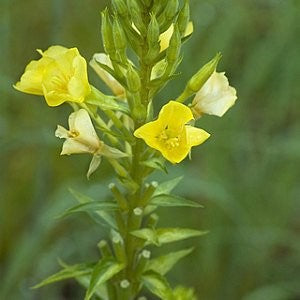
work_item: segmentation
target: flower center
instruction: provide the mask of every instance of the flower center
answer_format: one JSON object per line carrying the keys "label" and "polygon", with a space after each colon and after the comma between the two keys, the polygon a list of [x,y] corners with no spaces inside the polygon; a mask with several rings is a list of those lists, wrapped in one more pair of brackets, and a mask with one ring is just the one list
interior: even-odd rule
{"label": "flower center", "polygon": [[71,138],[75,138],[79,136],[79,132],[76,130],[70,130],[68,133],[69,137]]}
{"label": "flower center", "polygon": [[164,145],[167,149],[171,150],[178,147],[180,145],[181,135],[177,133],[177,134],[169,130],[167,126],[157,137],[157,138],[160,142],[164,144]]}

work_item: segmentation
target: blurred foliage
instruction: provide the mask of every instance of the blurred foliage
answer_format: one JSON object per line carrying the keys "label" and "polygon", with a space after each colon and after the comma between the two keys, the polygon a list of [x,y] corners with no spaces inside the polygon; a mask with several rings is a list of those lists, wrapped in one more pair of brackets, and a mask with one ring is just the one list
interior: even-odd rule
{"label": "blurred foliage", "polygon": [[[299,179],[300,175],[300,124],[299,120],[300,100],[300,24],[299,20],[300,0],[191,0],[195,32],[192,39],[184,47],[184,60],[181,66],[182,78],[170,83],[156,101],[168,102],[182,90],[187,79],[219,50],[224,54],[219,70],[226,70],[232,85],[237,88],[239,97],[236,106],[222,118],[204,117],[198,124],[213,134],[210,140],[193,152],[193,162],[168,168],[174,177],[183,172],[187,175],[177,190],[183,195],[200,201],[207,207],[201,211],[186,209],[162,210],[161,224],[172,224],[178,220],[178,224],[211,231],[208,235],[189,242],[197,247],[193,254],[178,265],[170,277],[174,285],[180,283],[195,287],[199,299],[285,300],[300,300],[300,201]],[[50,109],[41,98],[19,93],[12,88],[28,62],[38,57],[35,48],[45,49],[51,44],[61,44],[68,47],[77,46],[87,59],[102,49],[100,38],[100,11],[108,3],[96,0],[0,0],[0,88],[1,92],[0,119],[0,299],[81,299],[84,291],[72,281],[53,285],[37,290],[29,290],[31,286],[58,269],[57,257],[71,263],[94,259],[97,255],[95,245],[105,234],[105,230],[83,215],[62,220],[55,218],[72,200],[67,187],[73,187],[92,196],[105,197],[108,183],[112,180],[109,166],[105,162],[89,182],[84,178],[89,159],[85,156],[59,157],[61,142],[53,136],[56,124],[65,124],[70,110],[67,106]],[[90,71],[92,82],[99,85],[99,81]]]}

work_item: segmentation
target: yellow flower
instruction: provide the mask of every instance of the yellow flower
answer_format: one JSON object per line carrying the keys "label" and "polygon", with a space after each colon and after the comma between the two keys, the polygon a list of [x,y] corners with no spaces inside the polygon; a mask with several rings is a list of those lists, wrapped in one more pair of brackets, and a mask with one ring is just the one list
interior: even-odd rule
{"label": "yellow flower", "polygon": [[193,115],[190,109],[183,104],[173,101],[171,101],[164,106],[160,112],[157,120],[147,123],[136,130],[133,134],[138,138],[142,138],[151,147],[161,152],[166,159],[173,163],[178,163],[184,159],[188,154],[192,146],[200,145],[211,135],[204,130],[185,124],[193,119]]}
{"label": "yellow flower", "polygon": [[128,156],[127,154],[120,151],[105,144],[98,137],[91,120],[89,115],[87,111],[83,109],[77,111],[70,114],[68,122],[69,124],[69,130],[59,125],[58,126],[54,136],[66,139],[63,145],[61,155],[66,155],[84,153],[88,153],[93,154],[93,158],[90,164],[89,170],[87,176],[89,177],[98,167],[101,161],[101,155],[105,156],[109,158],[113,158],[115,159],[123,157]]}
{"label": "yellow flower", "polygon": [[113,69],[113,67],[110,59],[108,55],[104,53],[95,53],[90,63],[90,65],[95,71],[98,75],[112,91],[115,95],[120,97],[124,97],[125,93],[125,90],[123,86],[110,74],[99,65],[98,62],[107,66]]}
{"label": "yellow flower", "polygon": [[[170,40],[174,31],[174,25],[172,24],[167,30],[160,35],[160,42],[161,52],[168,48],[169,46]],[[193,33],[193,24],[194,23],[190,22],[188,24],[184,35],[185,37]]]}
{"label": "yellow flower", "polygon": [[193,100],[191,109],[192,109],[195,118],[201,117],[204,113],[221,117],[223,116],[228,109],[233,106],[237,98],[236,94],[236,90],[230,86],[227,78],[224,72],[222,73],[214,72],[199,91],[197,92],[195,97]]}
{"label": "yellow flower", "polygon": [[40,50],[37,51],[43,56],[39,60],[30,62],[27,66],[20,80],[14,87],[18,90],[26,93],[38,95],[44,95],[46,101],[49,106],[57,106],[67,101],[82,103],[86,96],[90,93],[91,89],[88,81],[87,72],[87,65],[85,59],[81,56],[76,48],[69,49],[61,46],[53,46],[44,52]]}

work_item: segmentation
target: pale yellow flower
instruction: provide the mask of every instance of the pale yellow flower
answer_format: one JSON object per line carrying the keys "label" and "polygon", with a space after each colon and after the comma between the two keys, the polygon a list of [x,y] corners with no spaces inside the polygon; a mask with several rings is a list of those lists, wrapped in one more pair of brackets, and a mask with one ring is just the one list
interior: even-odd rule
{"label": "pale yellow flower", "polygon": [[105,156],[109,158],[115,158],[115,159],[123,157],[128,156],[128,155],[118,150],[107,145],[102,141],[98,137],[91,120],[89,115],[87,111],[83,109],[77,111],[70,114],[68,122],[69,124],[69,130],[59,125],[58,126],[55,132],[55,136],[61,138],[66,139],[64,143],[62,148],[61,155],[65,155],[85,153],[89,153],[93,155],[93,158],[90,165],[88,173],[88,177],[97,169],[101,161],[101,156]]}
{"label": "pale yellow flower", "polygon": [[188,154],[193,146],[200,145],[211,135],[204,130],[185,124],[194,119],[190,108],[180,103],[173,101],[171,101],[163,107],[160,112],[157,120],[147,123],[136,130],[134,133],[135,137],[141,138],[151,147],[161,152],[166,159],[173,163],[178,163],[184,159]]}
{"label": "pale yellow flower", "polygon": [[220,73],[214,72],[211,76],[203,86],[196,94],[195,98],[193,100],[191,108],[193,112],[195,118],[201,117],[201,115],[206,114],[215,115],[220,117],[223,116],[228,109],[233,106],[237,98],[236,94],[236,90],[230,86],[227,78],[224,72]]}
{"label": "pale yellow flower", "polygon": [[[160,44],[161,52],[163,51],[169,47],[170,40],[174,31],[174,24],[172,24],[167,30],[160,35]],[[184,36],[185,37],[193,33],[193,23],[191,22],[189,22],[186,29]]]}
{"label": "pale yellow flower", "polygon": [[45,51],[37,50],[43,56],[39,60],[30,62],[27,66],[20,80],[15,86],[16,89],[25,93],[40,95],[44,95],[46,101],[49,106],[57,106],[67,101],[82,103],[86,97],[91,91],[87,75],[87,67],[85,59],[81,56],[76,48],[69,49],[61,46],[53,46]]}
{"label": "pale yellow flower", "polygon": [[125,89],[124,88],[114,77],[101,67],[98,63],[104,64],[112,69],[113,69],[113,67],[110,59],[108,55],[104,53],[95,53],[90,63],[90,65],[104,82],[112,91],[115,95],[120,97],[124,97],[125,93]]}

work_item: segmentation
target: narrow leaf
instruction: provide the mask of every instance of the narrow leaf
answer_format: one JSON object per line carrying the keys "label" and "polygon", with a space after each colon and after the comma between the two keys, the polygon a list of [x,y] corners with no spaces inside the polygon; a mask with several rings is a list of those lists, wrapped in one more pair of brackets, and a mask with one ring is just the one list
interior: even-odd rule
{"label": "narrow leaf", "polygon": [[[109,299],[106,286],[105,284],[98,286],[97,289],[94,294],[102,300],[109,300]],[[91,275],[85,275],[85,276],[81,276],[76,278],[77,282],[81,285],[87,290],[89,286],[90,282]]]}
{"label": "narrow leaf", "polygon": [[109,201],[90,201],[92,202],[83,203],[72,207],[68,209],[61,215],[58,217],[64,217],[74,213],[82,212],[86,212],[103,211],[101,210],[110,211],[115,210],[118,208],[116,203]]}
{"label": "narrow leaf", "polygon": [[166,173],[168,173],[167,168],[165,166],[165,161],[159,158],[152,158],[146,161],[141,162],[140,164],[151,168],[160,170]]}
{"label": "narrow leaf", "polygon": [[100,260],[98,264],[95,266],[91,276],[90,284],[87,291],[85,296],[85,300],[89,300],[95,292],[99,286],[103,285],[104,283],[110,279],[124,268],[124,264],[121,264],[110,258],[105,258],[101,260]]}
{"label": "narrow leaf", "polygon": [[181,177],[177,177],[171,180],[166,181],[158,185],[157,189],[155,191],[154,196],[156,196],[162,194],[169,194],[178,184],[183,178],[183,176],[179,176]]}
{"label": "narrow leaf", "polygon": [[206,231],[201,231],[192,229],[182,228],[161,228],[156,230],[148,228],[143,228],[143,229],[132,231],[131,234],[137,237],[146,241],[146,244],[153,244],[157,246],[164,244],[181,240],[206,234],[208,232]]}
{"label": "narrow leaf", "polygon": [[173,299],[172,294],[172,290],[169,284],[166,279],[161,275],[157,273],[152,271],[147,271],[142,277],[143,282],[150,292],[157,296],[161,299],[166,300],[171,300]]}
{"label": "narrow leaf", "polygon": [[82,276],[91,274],[93,269],[94,268],[92,268],[94,264],[77,264],[75,265],[66,267],[66,268],[52,275],[33,287],[33,289],[39,288],[46,285],[63,280],[71,278],[74,278]]}
{"label": "narrow leaf", "polygon": [[209,232],[207,231],[201,231],[193,229],[183,228],[162,228],[164,229],[159,229],[157,230],[157,234],[159,242],[159,244],[164,244],[181,240],[194,237],[203,235]]}
{"label": "narrow leaf", "polygon": [[[87,212],[94,220],[96,222],[102,225],[104,225],[103,224],[102,220],[99,220],[99,217],[105,221],[109,226],[109,227],[113,227],[115,230],[117,227],[117,226],[113,217],[106,211],[96,211],[94,212]],[[86,203],[94,201],[96,201],[91,198],[72,189],[69,189],[70,192],[75,198],[79,203]]]}
{"label": "narrow leaf", "polygon": [[163,207],[186,207],[203,208],[203,206],[196,202],[177,196],[173,195],[161,194],[157,196],[156,196],[151,199],[150,204]]}
{"label": "narrow leaf", "polygon": [[181,259],[190,254],[193,250],[193,248],[189,248],[189,249],[182,250],[170,253],[153,259],[149,261],[147,270],[152,270],[159,274],[164,275],[171,270],[176,263]]}

